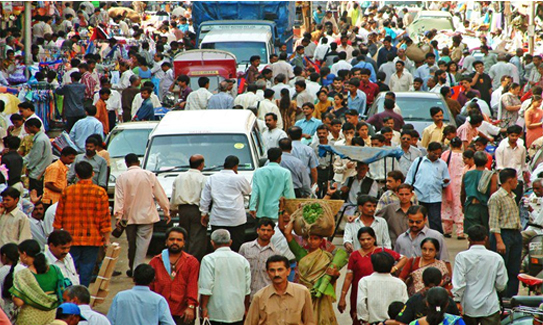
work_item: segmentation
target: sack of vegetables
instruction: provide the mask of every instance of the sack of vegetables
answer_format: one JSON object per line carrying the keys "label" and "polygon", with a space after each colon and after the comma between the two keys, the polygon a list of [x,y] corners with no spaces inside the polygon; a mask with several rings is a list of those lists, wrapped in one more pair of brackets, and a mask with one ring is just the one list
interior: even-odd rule
{"label": "sack of vegetables", "polygon": [[333,234],[335,226],[334,214],[330,207],[326,202],[321,200],[322,201],[314,201],[301,204],[300,206],[291,216],[294,220],[294,229],[297,235],[304,237],[308,237],[310,235],[316,235],[325,237],[329,237]]}

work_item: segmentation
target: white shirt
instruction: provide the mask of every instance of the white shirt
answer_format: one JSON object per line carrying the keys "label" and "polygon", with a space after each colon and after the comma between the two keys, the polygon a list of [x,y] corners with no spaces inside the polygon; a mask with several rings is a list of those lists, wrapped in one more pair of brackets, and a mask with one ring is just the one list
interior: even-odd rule
{"label": "white shirt", "polygon": [[208,309],[210,320],[215,322],[232,323],[242,321],[245,312],[244,297],[251,294],[251,275],[249,262],[241,255],[232,251],[229,247],[220,247],[214,252],[203,257],[201,264],[199,279],[199,293],[202,295],[209,295]]}
{"label": "white shirt", "polygon": [[63,77],[62,80],[63,85],[71,84],[72,83],[70,75],[74,72],[79,72],[79,69],[76,67],[74,67],[66,72]]}
{"label": "white shirt", "polygon": [[185,110],[203,110],[207,108],[207,105],[209,100],[213,94],[205,88],[199,88],[199,89],[190,93],[187,97],[186,106],[185,105]]}
{"label": "white shirt", "polygon": [[[338,75],[338,71],[343,70],[349,70],[349,72],[352,68],[352,65],[347,62],[344,60],[339,60],[338,62],[332,65],[331,69],[331,73],[337,76]],[[339,47],[338,50],[339,52]]]}
{"label": "white shirt", "polygon": [[455,259],[454,271],[452,277],[452,282],[453,286],[452,293],[456,299],[460,300],[464,314],[473,317],[484,317],[492,315],[500,310],[500,306],[497,291],[505,290],[508,280],[507,270],[503,258],[498,254],[487,249],[481,245],[473,245],[466,251],[459,252]]}
{"label": "white shirt", "polygon": [[492,112],[497,112],[499,103],[500,103],[500,99],[503,93],[503,88],[501,85],[500,87],[493,91],[491,95],[491,102],[490,100],[491,109],[494,111]]}
{"label": "white shirt", "polygon": [[277,127],[281,129],[283,128],[283,122],[281,113],[279,109],[275,103],[268,99],[265,99],[257,103],[258,111],[258,118],[262,120],[265,120],[265,115],[269,113],[275,113],[277,117]]}
{"label": "white shirt", "polygon": [[498,147],[495,152],[496,166],[496,170],[501,170],[505,168],[512,168],[516,170],[518,179],[522,181],[523,173],[526,169],[526,151],[525,147],[518,144],[518,142],[516,148],[512,148],[509,143],[508,138],[507,138],[502,141]]}
{"label": "white shirt", "polygon": [[[144,101],[141,95],[141,93],[138,93],[134,98],[132,104],[131,110],[132,118],[134,118],[136,114],[141,107]],[[153,108],[157,108],[162,107],[162,105],[157,95],[153,92],[152,92],[150,96],[150,99],[153,106]]]}
{"label": "white shirt", "polygon": [[251,92],[247,92],[245,93],[237,96],[234,100],[234,106],[237,105],[241,105],[244,109],[248,109],[250,107],[255,107],[257,106],[258,98],[255,93]]}
{"label": "white shirt", "polygon": [[[374,217],[374,221],[372,223],[370,227],[375,231],[376,235],[376,245],[380,247],[391,249],[391,242],[389,234],[387,222],[384,218],[378,217]],[[361,247],[360,243],[357,237],[358,230],[365,226],[359,218],[351,223],[347,223],[345,227],[343,239],[344,244],[348,243],[352,244],[354,248],[353,251],[360,249]]]}
{"label": "white shirt", "polygon": [[279,83],[272,87],[273,88],[271,89],[275,91],[274,98],[276,99],[280,99],[281,97],[281,90],[286,88],[289,92],[290,97],[292,97],[294,95],[295,91],[289,84],[283,83]]}
{"label": "white shirt", "polygon": [[266,154],[268,149],[280,146],[278,144],[279,140],[283,139],[288,137],[286,133],[281,129],[277,127],[271,130],[270,131],[267,127],[261,134],[262,139],[265,149],[264,147]]}
{"label": "white shirt", "polygon": [[[200,202],[200,211],[204,214],[210,214],[210,225],[217,226],[227,226],[234,227],[247,223],[244,201],[244,196],[251,194],[251,186],[245,177],[241,175],[235,174],[233,170],[221,170],[220,172],[210,176],[207,180],[203,190]],[[212,201],[211,213],[209,213],[209,208]]]}
{"label": "white shirt", "polygon": [[84,321],[82,320],[77,324],[80,325],[109,325],[111,324],[107,317],[95,311],[93,311],[89,305],[79,305],[80,310],[82,316],[88,321]]}
{"label": "white shirt", "polygon": [[294,74],[292,65],[287,62],[283,60],[279,60],[271,65],[270,68],[272,71],[273,78],[280,74],[284,74],[287,79],[288,80],[294,78]]}
{"label": "white shirt", "polygon": [[408,300],[407,287],[403,281],[394,277],[390,274],[384,274],[375,272],[368,276],[364,277],[359,281],[358,288],[357,305],[356,307],[358,319],[368,323],[372,323],[388,319],[388,306],[393,302],[398,301],[404,303]]}
{"label": "white shirt", "polygon": [[112,88],[117,90],[121,91],[129,87],[130,87],[131,83],[130,82],[130,77],[133,75],[135,75],[130,68],[122,73],[119,82],[119,84],[113,85],[112,84]]}
{"label": "white shirt", "polygon": [[[106,107],[108,111],[116,111],[120,114],[122,114],[122,110],[121,97],[120,93],[116,90],[110,89],[111,90],[111,94],[109,98],[105,103],[106,103]],[[99,92],[95,92],[93,100],[93,105],[97,105],[96,104],[100,98]],[[140,94],[136,95],[141,97],[141,95]]]}
{"label": "white shirt", "polygon": [[174,181],[172,187],[172,191],[170,203],[170,210],[177,210],[177,206],[186,204],[199,206],[201,194],[204,188],[207,179],[205,175],[202,174],[200,170],[191,168],[185,172],[178,175]]}
{"label": "white shirt", "polygon": [[295,258],[294,254],[291,252],[287,241],[285,237],[279,228],[277,224],[274,229],[275,232],[271,239],[271,243],[275,248],[278,251],[279,255],[283,255],[289,259],[289,261],[294,260]]}
{"label": "white shirt", "polygon": [[327,52],[328,50],[329,52],[330,45],[328,44],[319,44],[316,48],[314,54],[314,59],[317,60],[322,61]]}
{"label": "white shirt", "polygon": [[44,253],[45,256],[49,264],[57,265],[61,271],[65,278],[67,278],[71,281],[73,285],[79,285],[80,283],[78,274],[72,257],[69,253],[65,256],[63,260],[58,259],[50,252],[49,247],[46,247]]}
{"label": "white shirt", "polygon": [[45,211],[44,220],[44,226],[47,236],[54,230],[53,226],[56,210],[58,206],[58,202],[52,205]]}
{"label": "white shirt", "polygon": [[404,69],[401,75],[402,76],[398,76],[398,73],[394,73],[390,78],[390,81],[389,86],[391,91],[398,92],[402,92],[409,91],[409,90],[413,83],[413,78],[411,74]]}

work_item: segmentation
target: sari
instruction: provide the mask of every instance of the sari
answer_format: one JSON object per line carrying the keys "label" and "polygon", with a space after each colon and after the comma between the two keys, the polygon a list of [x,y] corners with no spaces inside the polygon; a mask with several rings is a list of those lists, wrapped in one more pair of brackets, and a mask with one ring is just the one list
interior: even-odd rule
{"label": "sari", "polygon": [[289,243],[289,247],[295,256],[298,263],[299,279],[299,283],[305,286],[310,290],[311,294],[314,315],[317,324],[330,325],[334,325],[338,324],[332,304],[335,300],[335,295],[326,293],[319,297],[315,297],[314,293],[324,275],[326,275],[326,271],[332,261],[333,257],[331,253],[320,248],[313,252],[309,253],[304,249],[294,240]]}
{"label": "sari", "polygon": [[[442,325],[465,325],[465,323],[462,318],[463,317],[449,314],[444,314],[444,320],[439,324]],[[411,321],[410,325],[418,325],[420,324],[418,320],[416,320],[412,322]]]}
{"label": "sari", "polygon": [[429,267],[433,267],[439,269],[442,274],[443,283],[446,285],[443,287],[449,291],[450,288],[448,288],[451,278],[445,262],[436,259],[433,263],[420,267],[420,263],[421,257],[416,257],[414,258],[409,258],[400,275],[400,279],[405,280],[407,285],[409,297],[410,297],[424,289],[424,283],[422,277],[424,270]]}
{"label": "sari", "polygon": [[14,274],[14,278],[13,287],[9,290],[12,295],[24,301],[24,305],[21,307],[16,324],[19,325],[43,325],[48,324],[55,319],[56,309],[61,303],[58,293],[58,285],[61,277],[63,278],[61,271],[55,265],[50,265],[48,271],[43,274],[35,274],[26,268]]}

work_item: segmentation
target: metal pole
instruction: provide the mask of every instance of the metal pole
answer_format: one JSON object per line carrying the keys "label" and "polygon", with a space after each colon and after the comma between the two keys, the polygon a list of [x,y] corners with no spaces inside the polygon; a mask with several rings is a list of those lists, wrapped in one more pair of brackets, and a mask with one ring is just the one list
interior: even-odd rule
{"label": "metal pole", "polygon": [[[530,1],[529,3],[530,7],[529,18],[529,25],[528,23],[529,28],[533,28],[535,25],[535,14],[536,2],[534,1]],[[535,36],[535,30],[534,30],[530,32],[532,33],[528,33],[528,41],[529,51],[528,53],[532,54],[534,50]]]}
{"label": "metal pole", "polygon": [[[32,1],[25,1],[24,22],[24,42],[25,50],[24,48],[25,58],[25,63],[27,67],[32,66],[31,46],[32,42],[31,27],[31,23],[32,15],[31,17]],[[27,79],[29,76],[29,69],[26,69]]]}

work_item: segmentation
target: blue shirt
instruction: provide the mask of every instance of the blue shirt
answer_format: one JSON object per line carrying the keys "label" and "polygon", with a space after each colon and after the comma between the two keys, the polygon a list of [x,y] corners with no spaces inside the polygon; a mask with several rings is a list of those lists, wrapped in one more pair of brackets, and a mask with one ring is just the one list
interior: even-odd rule
{"label": "blue shirt", "polygon": [[351,95],[349,90],[348,97],[348,108],[357,110],[361,115],[365,114],[366,110],[366,104],[367,98],[365,93],[359,89],[357,89],[357,93],[355,98],[353,99]]}
{"label": "blue shirt", "polygon": [[292,141],[292,149],[291,154],[301,160],[303,165],[306,166],[306,170],[309,175],[311,168],[316,168],[318,165],[318,159],[313,149],[310,147],[304,144],[300,140]]}
{"label": "blue shirt", "polygon": [[99,120],[92,116],[88,116],[83,119],[78,120],[74,125],[71,130],[69,136],[76,146],[76,150],[79,152],[85,152],[85,142],[88,137],[93,134],[98,134],[103,136],[103,125]]}
{"label": "blue shirt", "polygon": [[305,167],[300,159],[292,155],[291,153],[283,152],[281,161],[280,166],[290,171],[294,189],[298,189],[309,196],[310,192],[311,183],[308,172],[306,172]]}
{"label": "blue shirt", "polygon": [[119,292],[114,298],[109,310],[107,317],[112,325],[121,324],[158,324],[174,325],[176,324],[173,319],[166,299],[160,295],[151,291],[149,287],[137,285],[131,289]]}
{"label": "blue shirt", "polygon": [[[307,134],[312,136],[314,135],[316,131],[318,126],[322,125],[322,121],[313,117],[309,120],[305,118],[296,122],[295,125],[301,128],[303,134]],[[302,143],[308,145],[311,143],[312,139],[310,139],[302,138]]]}
{"label": "blue shirt", "polygon": [[218,92],[220,93],[214,95],[210,97],[207,108],[210,109],[232,109],[234,105],[234,100],[231,96],[224,92]]}
{"label": "blue shirt", "polygon": [[279,208],[279,200],[281,197],[290,198],[295,198],[292,179],[290,171],[287,169],[272,161],[270,164],[262,168],[257,169],[253,176],[252,192],[250,202],[250,211],[257,211],[257,218],[267,217],[276,220],[278,216]]}
{"label": "blue shirt", "polygon": [[370,77],[370,81],[372,81],[373,83],[377,83],[376,74],[374,67],[371,63],[364,61],[359,61],[354,67],[354,68],[369,69],[371,73]]}
{"label": "blue shirt", "polygon": [[134,115],[134,120],[139,121],[147,121],[154,120],[155,115],[154,108],[154,107],[150,98],[146,98],[143,102],[141,106],[136,113],[135,117]]}
{"label": "blue shirt", "polygon": [[415,72],[413,76],[415,78],[421,78],[424,82],[422,88],[424,91],[428,91],[427,82],[427,81],[431,76],[430,71],[431,67],[427,64],[423,64],[425,65],[420,66]]}
{"label": "blue shirt", "polygon": [[[419,202],[430,203],[435,203],[442,202],[442,189],[450,184],[450,177],[447,165],[442,159],[437,159],[434,163],[425,156],[414,160],[407,174],[405,182],[413,186]],[[415,178],[415,182],[413,182],[418,163],[422,159]],[[443,183],[446,178],[449,182]]]}

